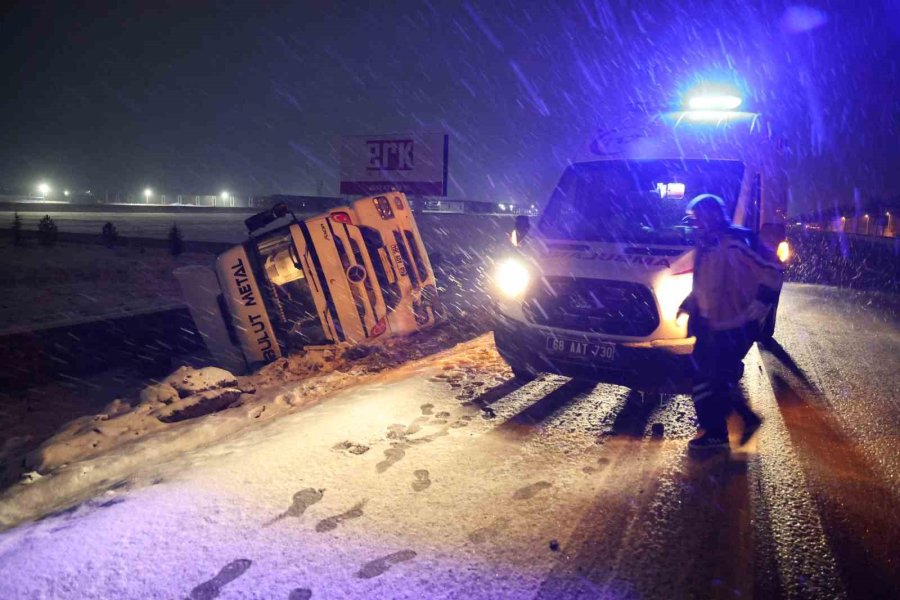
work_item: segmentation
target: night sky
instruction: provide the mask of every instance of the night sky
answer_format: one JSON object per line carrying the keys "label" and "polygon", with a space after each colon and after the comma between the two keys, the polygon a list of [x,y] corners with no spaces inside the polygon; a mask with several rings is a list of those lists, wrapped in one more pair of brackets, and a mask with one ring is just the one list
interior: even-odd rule
{"label": "night sky", "polygon": [[583,0],[552,6],[553,2],[363,2],[221,3],[214,10],[201,3],[185,0],[173,2],[91,4],[27,2],[7,11],[2,20],[3,122],[0,150],[0,187],[32,186],[41,179],[72,189],[137,191],[146,186],[168,193],[337,193],[338,175],[335,145],[339,135],[440,130],[450,133],[450,196],[483,200],[529,202],[545,198],[565,163],[600,125],[612,122],[635,103],[665,109],[690,82],[723,78],[741,83],[748,92],[747,106],[767,113],[787,137],[793,153],[794,212],[820,205],[851,204],[855,187],[861,197],[899,195],[900,151],[900,0],[791,3],[779,2],[642,2]]}

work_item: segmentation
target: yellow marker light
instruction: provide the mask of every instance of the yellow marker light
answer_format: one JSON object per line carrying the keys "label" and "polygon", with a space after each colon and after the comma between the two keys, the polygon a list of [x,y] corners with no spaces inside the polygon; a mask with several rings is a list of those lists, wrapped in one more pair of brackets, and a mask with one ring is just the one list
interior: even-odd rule
{"label": "yellow marker light", "polygon": [[791,254],[789,244],[786,240],[779,243],[777,247],[776,253],[778,258],[782,263],[786,263],[789,259]]}
{"label": "yellow marker light", "polygon": [[498,288],[501,293],[509,298],[516,298],[522,295],[526,290],[530,280],[530,275],[526,267],[517,259],[509,258],[499,264],[495,276],[495,281]]}
{"label": "yellow marker light", "polygon": [[661,278],[656,286],[656,294],[660,307],[663,318],[667,320],[677,320],[678,309],[691,292],[693,285],[693,272],[688,272],[672,275],[667,275]]}

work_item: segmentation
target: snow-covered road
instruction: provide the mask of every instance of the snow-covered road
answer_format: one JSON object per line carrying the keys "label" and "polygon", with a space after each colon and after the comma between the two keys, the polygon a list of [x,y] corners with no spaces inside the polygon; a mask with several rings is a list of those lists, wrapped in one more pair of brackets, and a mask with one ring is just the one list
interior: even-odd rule
{"label": "snow-covered road", "polygon": [[[771,352],[752,351],[746,362],[745,389],[767,421],[754,441],[728,456],[696,461],[686,455],[686,442],[693,434],[693,409],[685,396],[646,401],[627,389],[548,376],[520,387],[497,360],[489,334],[438,357],[391,370],[303,411],[289,415],[163,465],[153,465],[75,508],[0,534],[0,598],[499,598],[864,597],[880,597],[898,584],[895,553],[900,505],[897,451],[896,314],[877,306],[861,307],[854,297],[822,288],[795,286],[784,296],[778,346]],[[838,324],[852,318],[857,335],[850,339]],[[846,352],[865,352],[866,361],[847,362]]]}

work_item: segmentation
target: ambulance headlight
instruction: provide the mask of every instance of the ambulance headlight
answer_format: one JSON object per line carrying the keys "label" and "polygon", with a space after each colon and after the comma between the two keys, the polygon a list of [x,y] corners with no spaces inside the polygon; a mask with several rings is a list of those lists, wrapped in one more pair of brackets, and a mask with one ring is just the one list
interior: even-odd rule
{"label": "ambulance headlight", "polygon": [[528,270],[521,260],[510,258],[499,263],[495,275],[495,282],[498,289],[503,295],[509,298],[516,298],[522,296],[527,288],[531,278]]}
{"label": "ambulance headlight", "polygon": [[664,320],[675,321],[680,325],[677,320],[678,309],[691,292],[693,285],[693,272],[676,274],[663,276],[656,285],[656,294],[660,307],[661,315]]}
{"label": "ambulance headlight", "polygon": [[778,258],[780,262],[785,263],[789,260],[791,255],[791,251],[789,243],[785,240],[779,243],[777,247],[776,253]]}

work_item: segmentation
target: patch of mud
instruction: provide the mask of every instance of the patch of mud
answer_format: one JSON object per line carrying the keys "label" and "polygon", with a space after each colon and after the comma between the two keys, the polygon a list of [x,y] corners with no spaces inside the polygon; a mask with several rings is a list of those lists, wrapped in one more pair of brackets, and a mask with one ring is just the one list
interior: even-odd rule
{"label": "patch of mud", "polygon": [[190,396],[167,405],[166,409],[158,414],[156,418],[163,423],[173,423],[196,418],[222,411],[234,405],[239,399],[242,393],[238,388],[226,388],[218,390],[206,391]]}

